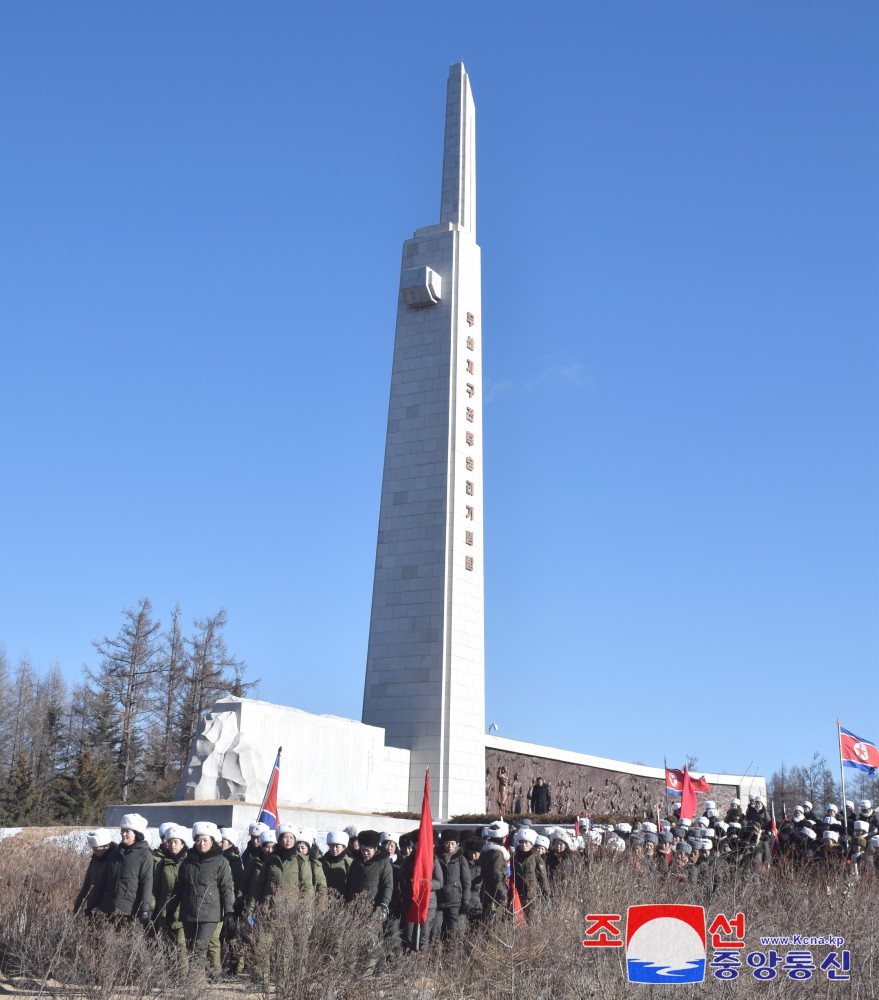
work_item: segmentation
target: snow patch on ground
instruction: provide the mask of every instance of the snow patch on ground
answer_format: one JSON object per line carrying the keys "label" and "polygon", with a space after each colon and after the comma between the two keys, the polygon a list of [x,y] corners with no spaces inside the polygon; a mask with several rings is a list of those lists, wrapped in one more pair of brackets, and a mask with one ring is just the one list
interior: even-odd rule
{"label": "snow patch on ground", "polygon": [[4,839],[8,837],[13,837],[22,832],[23,828],[0,828],[0,840]]}

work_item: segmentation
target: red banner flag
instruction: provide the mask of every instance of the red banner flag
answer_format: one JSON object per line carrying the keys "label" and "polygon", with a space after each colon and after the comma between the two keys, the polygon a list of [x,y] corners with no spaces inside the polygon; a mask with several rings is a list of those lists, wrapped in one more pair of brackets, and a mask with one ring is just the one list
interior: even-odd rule
{"label": "red banner flag", "polygon": [[696,778],[690,775],[690,779],[691,785],[694,791],[707,793],[711,791],[711,787],[707,782],[704,776]]}
{"label": "red banner flag", "polygon": [[426,768],[425,781],[417,850],[412,875],[412,899],[407,917],[409,923],[420,925],[426,924],[428,912],[434,864],[434,844],[432,820],[429,801],[430,788],[429,777],[429,768]]}
{"label": "red banner flag", "polygon": [[688,768],[685,766],[683,774],[680,817],[683,819],[692,819],[695,814],[697,806],[696,796],[692,781],[689,774]]}

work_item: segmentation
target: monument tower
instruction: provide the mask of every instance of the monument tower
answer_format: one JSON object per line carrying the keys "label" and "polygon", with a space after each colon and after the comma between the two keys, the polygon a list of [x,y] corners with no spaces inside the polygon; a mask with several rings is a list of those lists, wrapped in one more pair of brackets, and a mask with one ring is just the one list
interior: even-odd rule
{"label": "monument tower", "polygon": [[403,246],[364,695],[362,722],[384,728],[387,744],[410,750],[409,808],[419,809],[426,765],[431,769],[431,808],[437,818],[485,810],[484,625],[481,333],[481,263],[475,228],[475,111],[469,80],[462,63],[452,65],[448,79],[440,214],[439,224],[418,229]]}

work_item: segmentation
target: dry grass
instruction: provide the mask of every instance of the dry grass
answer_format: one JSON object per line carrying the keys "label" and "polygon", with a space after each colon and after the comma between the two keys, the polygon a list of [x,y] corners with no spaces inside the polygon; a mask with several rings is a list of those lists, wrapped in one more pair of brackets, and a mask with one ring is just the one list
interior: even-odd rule
{"label": "dry grass", "polygon": [[[0,971],[20,988],[30,986],[29,995],[107,1000],[117,997],[172,997],[177,1000],[254,995],[295,1000],[500,1000],[517,997],[533,1000],[612,999],[639,991],[649,998],[665,996],[664,988],[627,984],[622,949],[582,949],[586,912],[623,913],[633,904],[682,902],[705,906],[710,921],[718,913],[746,913],[746,951],[761,950],[759,936],[798,933],[843,935],[852,958],[850,982],[829,982],[820,971],[808,982],[791,981],[782,971],[774,982],[757,982],[746,968],[736,981],[724,983],[709,977],[704,984],[678,985],[673,996],[756,997],[793,1000],[806,996],[875,1000],[879,991],[878,880],[872,873],[858,880],[818,871],[793,871],[779,865],[764,875],[727,869],[725,879],[709,886],[656,875],[652,870],[636,871],[627,857],[598,860],[575,868],[574,875],[551,903],[536,910],[524,928],[505,918],[471,930],[457,940],[416,955],[403,952],[366,906],[346,906],[336,899],[318,901],[314,909],[282,903],[256,923],[247,943],[251,979],[213,986],[198,978],[180,979],[171,955],[136,929],[119,932],[71,916],[71,905],[84,871],[85,859],[57,845],[34,845],[16,838],[0,848]],[[819,963],[831,948],[817,946],[811,950]]]}

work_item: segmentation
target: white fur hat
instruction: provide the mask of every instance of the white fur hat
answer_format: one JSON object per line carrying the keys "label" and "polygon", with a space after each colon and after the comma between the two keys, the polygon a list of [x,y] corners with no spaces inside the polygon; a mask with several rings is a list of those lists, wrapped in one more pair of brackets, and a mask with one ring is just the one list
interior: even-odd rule
{"label": "white fur hat", "polygon": [[248,837],[259,837],[262,832],[268,828],[265,823],[258,822],[251,823],[248,828]]}
{"label": "white fur hat", "polygon": [[358,838],[359,834],[359,829],[354,825],[350,825],[344,828],[345,832],[348,834],[350,839]]}
{"label": "white fur hat", "polygon": [[625,841],[615,833],[609,837],[605,848],[614,853],[619,853],[625,851],[626,847]]}
{"label": "white fur hat", "polygon": [[173,821],[162,822],[158,828],[160,840],[164,841],[167,836],[167,830],[176,825]]}
{"label": "white fur hat", "polygon": [[347,847],[349,843],[349,835],[343,830],[341,831],[329,831],[326,838],[328,846],[331,845],[340,845],[344,847]]}
{"label": "white fur hat", "polygon": [[220,828],[221,838],[237,846],[238,840],[238,835],[236,830],[228,827]]}
{"label": "white fur hat", "polygon": [[700,827],[706,827],[710,826],[710,819],[706,816],[699,817],[697,822]]}
{"label": "white fur hat", "polygon": [[221,837],[219,829],[215,823],[207,821],[199,821],[194,824],[192,828],[192,834],[193,840],[199,836],[207,836],[213,839],[216,843],[220,843]]}
{"label": "white fur hat", "polygon": [[535,842],[535,846],[539,846],[548,849],[550,846],[550,842],[549,838],[543,835],[537,835]]}
{"label": "white fur hat", "polygon": [[128,829],[138,833],[145,834],[148,827],[148,822],[146,818],[141,815],[136,813],[124,814],[120,822],[120,829]]}
{"label": "white fur hat", "polygon": [[813,808],[813,804],[809,801],[805,801],[804,803],[804,807],[807,811],[812,809]]}
{"label": "white fur hat", "polygon": [[293,823],[286,822],[278,825],[276,829],[276,832],[279,837],[287,833],[293,833],[295,838],[297,830]]}
{"label": "white fur hat", "polygon": [[716,810],[717,806],[716,801],[712,800],[708,800],[704,803],[706,810]]}
{"label": "white fur hat", "polygon": [[651,822],[641,822],[641,830],[646,833],[658,833],[657,825]]}
{"label": "white fur hat", "polygon": [[713,843],[710,839],[704,838],[700,841],[701,846],[700,849],[704,852],[711,851],[713,847]]}
{"label": "white fur hat", "polygon": [[872,808],[872,804],[871,800],[867,799],[862,799],[859,804],[860,809],[865,812],[870,810]]}
{"label": "white fur hat", "polygon": [[586,839],[594,845],[599,847],[602,843],[602,832],[596,829],[594,829],[586,832]]}
{"label": "white fur hat", "polygon": [[716,821],[714,831],[719,830],[725,834],[729,827],[727,823],[723,821]]}
{"label": "white fur hat", "polygon": [[181,840],[185,845],[188,842],[189,836],[189,829],[177,824],[171,824],[167,830],[164,839],[166,840],[177,839]]}
{"label": "white fur hat", "polygon": [[622,822],[615,825],[615,829],[618,834],[631,834],[632,830],[632,825],[626,822]]}
{"label": "white fur hat", "polygon": [[103,828],[98,828],[87,833],[87,840],[89,847],[93,849],[108,846],[113,842],[113,833],[109,829]]}
{"label": "white fur hat", "polygon": [[854,823],[854,831],[857,833],[866,834],[869,830],[869,822],[861,820],[856,820]]}
{"label": "white fur hat", "polygon": [[733,821],[729,823],[729,829],[736,831],[743,829],[741,823]]}
{"label": "white fur hat", "polygon": [[801,831],[804,836],[809,840],[813,841],[817,840],[817,834],[812,828],[808,826],[804,826]]}
{"label": "white fur hat", "polygon": [[524,828],[517,831],[516,837],[520,843],[530,843],[532,846],[536,843],[537,835],[536,831],[530,828]]}
{"label": "white fur hat", "polygon": [[828,803],[826,808],[826,812],[829,813],[832,811],[838,813],[839,811],[838,806],[834,803]]}
{"label": "white fur hat", "polygon": [[711,828],[707,828],[702,831],[703,838],[707,838],[713,841],[716,835],[715,830]]}
{"label": "white fur hat", "polygon": [[741,804],[741,800],[737,797],[735,797],[730,800],[730,805],[733,806],[740,806]]}
{"label": "white fur hat", "polygon": [[567,832],[557,827],[552,833],[551,842],[561,841],[566,844],[569,849],[573,850],[573,842]]}
{"label": "white fur hat", "polygon": [[483,827],[482,836],[485,839],[501,839],[506,838],[509,834],[509,826],[505,821],[498,819],[484,828]]}
{"label": "white fur hat", "polygon": [[689,818],[681,818],[679,821],[680,825],[687,827],[690,827],[692,824],[692,820]]}
{"label": "white fur hat", "polygon": [[834,830],[825,830],[823,834],[822,839],[826,841],[830,841],[834,843],[838,843],[839,839],[839,832]]}
{"label": "white fur hat", "polygon": [[389,832],[385,831],[380,833],[379,841],[380,845],[384,845],[386,842],[391,841],[398,844],[398,836]]}
{"label": "white fur hat", "polygon": [[274,830],[267,828],[260,833],[259,838],[261,845],[272,844],[277,844],[277,836]]}

